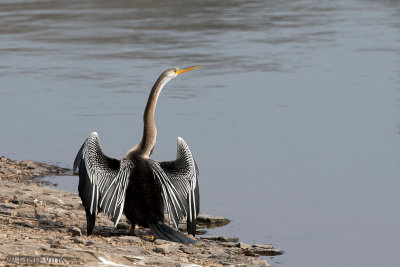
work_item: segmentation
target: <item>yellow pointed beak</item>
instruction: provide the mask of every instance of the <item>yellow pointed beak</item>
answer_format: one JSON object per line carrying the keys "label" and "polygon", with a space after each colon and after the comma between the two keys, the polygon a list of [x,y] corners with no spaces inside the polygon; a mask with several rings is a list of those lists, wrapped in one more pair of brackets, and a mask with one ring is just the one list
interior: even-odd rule
{"label": "yellow pointed beak", "polygon": [[175,71],[177,75],[181,74],[183,73],[197,68],[201,66],[200,65],[196,65],[196,66],[189,67],[184,69],[178,69]]}

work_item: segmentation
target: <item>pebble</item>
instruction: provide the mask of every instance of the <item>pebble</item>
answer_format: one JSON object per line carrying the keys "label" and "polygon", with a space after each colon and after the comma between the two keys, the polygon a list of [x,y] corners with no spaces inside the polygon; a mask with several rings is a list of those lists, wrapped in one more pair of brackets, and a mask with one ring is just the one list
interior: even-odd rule
{"label": "pebble", "polygon": [[273,246],[269,244],[255,244],[252,246],[256,248],[269,249],[273,249]]}
{"label": "pebble", "polygon": [[16,212],[12,210],[1,208],[0,209],[0,213],[1,215],[14,216],[16,215]]}
{"label": "pebble", "polygon": [[14,195],[12,200],[10,201],[14,204],[20,204],[20,203],[19,199],[17,195]]}
{"label": "pebble", "polygon": [[243,249],[246,249],[251,250],[252,248],[252,246],[248,244],[241,242],[239,242],[239,247]]}
{"label": "pebble", "polygon": [[132,243],[137,243],[141,242],[141,239],[137,236],[119,236],[121,237],[116,238],[120,241]]}
{"label": "pebble", "polygon": [[165,254],[173,253],[177,251],[179,247],[180,246],[170,243],[172,244],[167,244],[157,245],[154,249],[155,252]]}
{"label": "pebble", "polygon": [[160,239],[156,239],[154,242],[154,244],[158,245],[169,244],[172,242],[166,240]]}
{"label": "pebble", "polygon": [[239,247],[239,243],[235,242],[221,242],[221,245],[225,247]]}
{"label": "pebble", "polygon": [[230,220],[226,218],[222,217],[205,214],[199,214],[197,218],[197,221],[200,223],[208,224],[209,227],[221,226],[226,225],[230,223]]}
{"label": "pebble", "polygon": [[213,250],[209,250],[209,253],[212,255],[209,257],[217,258],[226,257],[227,255],[227,253],[222,249],[211,249]]}
{"label": "pebble", "polygon": [[75,236],[82,236],[81,230],[79,228],[75,226],[74,226],[68,231],[72,234],[73,238]]}
{"label": "pebble", "polygon": [[238,242],[239,240],[239,238],[235,237],[230,237],[214,236],[202,236],[204,237],[200,237],[200,239],[205,239],[217,241],[228,242]]}
{"label": "pebble", "polygon": [[265,249],[257,247],[256,247],[252,249],[254,253],[255,253],[262,256],[273,256],[282,255],[284,252],[282,250],[276,249]]}
{"label": "pebble", "polygon": [[0,203],[0,208],[7,209],[15,209],[16,207],[16,205],[11,203],[2,203],[1,205]]}
{"label": "pebble", "polygon": [[254,256],[252,257],[258,256],[253,250],[246,248],[247,249],[243,249],[243,251],[244,255],[249,256]]}
{"label": "pebble", "polygon": [[187,254],[197,254],[199,250],[191,246],[183,246],[178,249]]}
{"label": "pebble", "polygon": [[50,214],[48,213],[40,212],[36,212],[35,216],[36,220],[37,218],[39,222],[42,221],[43,221],[47,220],[50,216]]}

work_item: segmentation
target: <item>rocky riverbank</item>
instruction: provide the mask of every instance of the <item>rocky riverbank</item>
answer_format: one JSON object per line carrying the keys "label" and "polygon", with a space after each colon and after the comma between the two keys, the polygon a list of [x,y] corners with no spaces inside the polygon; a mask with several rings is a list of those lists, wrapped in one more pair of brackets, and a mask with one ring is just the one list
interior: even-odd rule
{"label": "rocky riverbank", "polygon": [[[124,216],[121,221],[115,229],[110,220],[103,214],[99,214],[93,236],[86,237],[86,217],[79,198],[77,194],[44,186],[33,182],[30,178],[37,176],[60,174],[70,170],[31,161],[15,161],[2,157],[0,161],[0,263],[10,266],[46,264],[76,266],[82,265],[89,266],[126,266],[139,265],[162,266],[238,266],[269,266],[268,261],[258,256],[263,255],[277,255],[281,253],[270,245],[259,244],[251,245],[240,242],[237,238],[209,236],[200,235],[195,245],[184,245],[162,240],[151,240],[148,229],[136,228],[136,236],[129,235],[129,224]],[[226,219],[201,214],[199,227],[201,232],[205,225],[213,225],[227,223]]]}
{"label": "rocky riverbank", "polygon": [[23,181],[27,181],[32,179],[32,178],[45,176],[52,175],[61,175],[71,170],[53,165],[50,165],[29,160],[21,161],[16,160],[12,160],[3,156],[0,159],[0,179],[2,180]]}

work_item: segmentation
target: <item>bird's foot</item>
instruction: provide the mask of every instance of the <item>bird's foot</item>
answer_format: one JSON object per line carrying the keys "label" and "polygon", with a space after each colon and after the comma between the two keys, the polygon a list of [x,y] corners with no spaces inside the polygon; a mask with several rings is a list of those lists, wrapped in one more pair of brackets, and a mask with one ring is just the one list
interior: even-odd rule
{"label": "bird's foot", "polygon": [[142,238],[143,239],[147,241],[154,241],[155,240],[155,236],[151,234],[147,234],[149,235],[143,235]]}
{"label": "bird's foot", "polygon": [[135,231],[135,225],[131,225],[129,232],[129,235],[133,236],[137,236],[136,232]]}

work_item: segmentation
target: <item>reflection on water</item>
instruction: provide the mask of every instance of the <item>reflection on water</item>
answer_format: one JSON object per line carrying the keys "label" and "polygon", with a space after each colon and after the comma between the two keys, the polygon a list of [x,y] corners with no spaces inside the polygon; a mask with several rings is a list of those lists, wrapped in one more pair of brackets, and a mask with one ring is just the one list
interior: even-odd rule
{"label": "reflection on water", "polygon": [[[400,199],[397,192],[399,167],[398,102],[400,63],[400,6],[398,1],[345,0],[333,1],[145,1],[68,1],[2,0],[0,4],[0,113],[2,117],[0,129],[0,153],[16,159],[32,159],[71,167],[75,155],[83,141],[91,131],[98,131],[106,155],[118,158],[139,141],[142,133],[142,114],[149,90],[160,73],[171,66],[184,67],[199,64],[203,67],[169,83],[162,93],[157,108],[156,120],[159,135],[153,158],[159,160],[174,159],[177,136],[182,136],[189,144],[199,165],[203,212],[231,218],[234,222],[224,228],[214,230],[216,234],[240,237],[245,242],[270,243],[286,251],[285,255],[272,259],[272,263],[293,266],[329,266],[345,264],[351,266],[395,266],[400,218],[394,206]],[[368,252],[372,245],[380,251],[379,257]]]}

